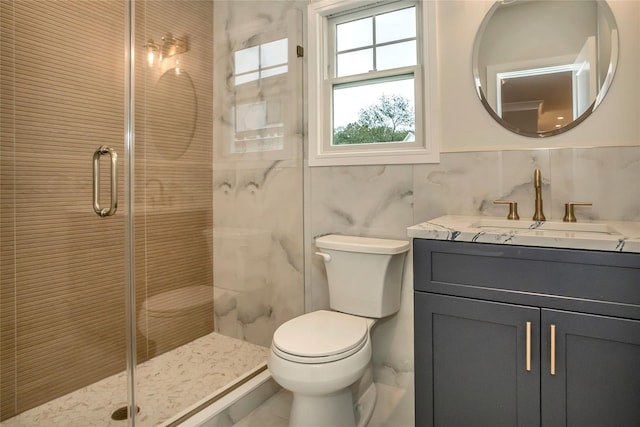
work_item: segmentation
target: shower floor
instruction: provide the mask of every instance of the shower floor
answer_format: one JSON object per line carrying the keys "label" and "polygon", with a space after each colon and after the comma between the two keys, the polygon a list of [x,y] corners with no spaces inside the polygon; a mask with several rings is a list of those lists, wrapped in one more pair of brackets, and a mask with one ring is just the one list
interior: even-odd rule
{"label": "shower floor", "polygon": [[[267,360],[268,348],[219,334],[214,332],[138,365],[136,369],[136,404],[141,408],[135,420],[138,426],[155,426],[165,421],[260,365]],[[59,426],[72,427],[106,426],[113,427],[123,427],[127,425],[127,421],[116,421],[111,418],[112,411],[127,404],[126,372],[122,372],[1,422],[3,427]]]}

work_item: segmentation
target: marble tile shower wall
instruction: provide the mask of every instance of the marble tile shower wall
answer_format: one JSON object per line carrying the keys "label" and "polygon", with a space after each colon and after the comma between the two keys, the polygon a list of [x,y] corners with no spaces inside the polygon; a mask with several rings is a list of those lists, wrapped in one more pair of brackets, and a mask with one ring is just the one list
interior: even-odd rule
{"label": "marble tile shower wall", "polygon": [[[304,312],[303,196],[301,60],[295,56],[295,46],[301,44],[301,17],[307,3],[299,1],[234,1],[214,1],[214,186],[213,197],[214,213],[213,242],[214,264],[214,327],[217,332],[268,347],[274,331],[280,324]],[[263,49],[275,55],[270,60],[283,60],[284,66],[271,70],[274,74],[267,78],[258,78],[259,68],[256,53]],[[274,52],[275,47],[287,45],[287,50]]]}
{"label": "marble tile shower wall", "polygon": [[[547,219],[562,219],[566,201],[587,201],[593,203],[593,207],[581,209],[577,214],[578,218],[601,220],[640,220],[640,193],[634,184],[640,181],[640,147],[611,147],[602,148],[443,153],[439,164],[310,168],[309,227],[311,236],[335,233],[406,239],[406,227],[444,214],[506,216],[505,206],[492,204],[495,199],[517,200],[521,217],[533,216],[534,203],[533,170],[540,167],[543,178],[543,199]],[[376,325],[373,334],[374,352],[373,360],[375,381],[406,390],[403,407],[413,407],[413,304],[411,267],[409,259],[403,283],[402,307],[398,315]],[[328,307],[328,293],[325,272],[320,260],[310,256],[311,282],[307,284],[308,311]],[[401,417],[398,425],[404,425]]]}
{"label": "marble tile shower wall", "polygon": [[268,168],[263,169],[223,170],[214,172],[214,204],[216,208],[214,219],[214,323],[216,331],[228,336],[240,338],[259,345],[269,346],[274,331],[279,325],[303,312],[304,291],[303,285],[302,210],[302,181],[300,168]]}

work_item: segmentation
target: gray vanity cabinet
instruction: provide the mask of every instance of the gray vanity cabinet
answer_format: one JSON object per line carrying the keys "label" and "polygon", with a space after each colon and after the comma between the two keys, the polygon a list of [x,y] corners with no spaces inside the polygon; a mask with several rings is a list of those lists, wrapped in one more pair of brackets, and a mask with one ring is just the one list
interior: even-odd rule
{"label": "gray vanity cabinet", "polygon": [[[586,314],[542,309],[542,372],[541,381],[542,403],[542,426],[640,426],[640,321]],[[551,376],[550,329],[552,325],[556,326],[555,348],[556,374]]]}
{"label": "gray vanity cabinet", "polygon": [[640,426],[640,255],[629,254],[414,239],[415,362],[416,426]]}
{"label": "gray vanity cabinet", "polygon": [[526,371],[525,324],[532,320],[539,329],[539,309],[499,303],[416,292],[415,297],[415,360],[416,426],[523,426],[540,425],[540,373],[539,364],[533,366],[531,371]]}

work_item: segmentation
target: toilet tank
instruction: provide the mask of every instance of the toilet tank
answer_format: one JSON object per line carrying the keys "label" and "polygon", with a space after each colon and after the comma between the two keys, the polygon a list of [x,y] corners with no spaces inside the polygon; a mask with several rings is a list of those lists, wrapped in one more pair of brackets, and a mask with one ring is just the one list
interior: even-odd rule
{"label": "toilet tank", "polygon": [[410,245],[408,241],[337,235],[327,235],[315,239],[319,254],[323,257],[327,275],[331,308],[338,311],[365,317],[381,318],[399,311],[404,260]]}

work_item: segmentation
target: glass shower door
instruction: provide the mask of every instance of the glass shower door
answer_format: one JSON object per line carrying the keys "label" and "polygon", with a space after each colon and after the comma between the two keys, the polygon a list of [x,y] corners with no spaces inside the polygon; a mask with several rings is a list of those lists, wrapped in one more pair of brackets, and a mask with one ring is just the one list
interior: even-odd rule
{"label": "glass shower door", "polygon": [[[128,405],[140,406],[135,425],[175,424],[202,399],[209,401],[264,370],[272,333],[279,324],[303,312],[302,130],[302,13],[305,2],[142,0],[0,0],[0,424],[4,426],[125,426]],[[255,69],[240,70],[238,62],[245,52],[260,58],[259,79],[248,79]],[[112,204],[117,189],[117,211]],[[112,171],[116,153],[117,173]],[[260,24],[267,16],[268,28]]]}
{"label": "glass shower door", "polygon": [[136,425],[156,425],[166,422],[216,390],[209,373],[216,361],[212,354],[220,350],[214,337],[213,246],[212,109],[213,87],[213,1],[137,0],[135,4],[135,109],[135,254],[133,262],[135,268],[136,374],[135,396],[140,411]]}
{"label": "glass shower door", "polygon": [[[0,293],[0,396],[2,425],[108,425],[115,410],[128,404],[127,367],[126,300],[127,280],[125,232],[127,206],[125,137],[127,84],[125,66],[128,7],[126,0],[93,1],[3,0],[0,4],[0,122],[1,126],[0,177],[1,272]],[[117,188],[111,188],[114,154],[118,153]],[[114,212],[112,193],[118,190],[119,208]],[[93,173],[97,165],[99,170],[95,200]]]}

